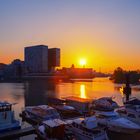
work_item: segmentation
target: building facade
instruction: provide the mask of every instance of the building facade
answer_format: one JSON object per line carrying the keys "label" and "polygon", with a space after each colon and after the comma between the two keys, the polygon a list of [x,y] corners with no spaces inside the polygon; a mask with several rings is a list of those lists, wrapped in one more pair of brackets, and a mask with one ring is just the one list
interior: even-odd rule
{"label": "building facade", "polygon": [[60,65],[60,49],[58,48],[52,48],[48,49],[48,67],[49,71],[55,68],[55,67],[59,67]]}
{"label": "building facade", "polygon": [[48,72],[48,46],[44,45],[38,45],[36,46],[26,47],[25,50],[25,64],[27,68],[29,74],[30,73],[44,73]]}

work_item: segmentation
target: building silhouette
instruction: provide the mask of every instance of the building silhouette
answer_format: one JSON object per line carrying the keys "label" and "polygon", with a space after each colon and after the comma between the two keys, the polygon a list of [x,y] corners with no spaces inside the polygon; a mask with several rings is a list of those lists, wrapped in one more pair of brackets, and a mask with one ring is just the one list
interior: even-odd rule
{"label": "building silhouette", "polygon": [[54,48],[48,49],[48,46],[44,45],[35,45],[37,46],[33,46],[25,47],[24,52],[24,61],[17,59],[14,60],[9,64],[8,65],[0,63],[0,80],[7,79],[17,79],[28,78],[32,78],[37,77],[38,79],[41,75],[41,78],[46,78],[43,76],[51,76],[55,74],[55,67],[61,66],[60,65],[60,49],[58,48]]}
{"label": "building silhouette", "polygon": [[25,50],[25,63],[29,74],[30,73],[47,73],[48,71],[48,46],[44,45],[36,45],[38,46],[34,46],[26,47]]}
{"label": "building silhouette", "polygon": [[60,66],[60,49],[58,48],[52,48],[48,49],[48,67],[49,71],[51,71],[55,69],[53,68]]}
{"label": "building silhouette", "polygon": [[16,59],[14,60],[8,65],[4,68],[3,73],[4,78],[7,78],[5,79],[10,78],[21,78],[24,74],[26,72],[26,68],[23,60],[22,62],[20,59]]}

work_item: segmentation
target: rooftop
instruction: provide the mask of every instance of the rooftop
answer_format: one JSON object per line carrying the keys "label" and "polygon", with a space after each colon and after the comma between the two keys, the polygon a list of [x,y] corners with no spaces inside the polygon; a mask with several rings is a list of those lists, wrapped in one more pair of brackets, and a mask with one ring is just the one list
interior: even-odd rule
{"label": "rooftop", "polygon": [[30,48],[34,48],[43,47],[47,47],[48,49],[48,46],[46,45],[36,45],[34,46],[29,46],[25,47],[25,49]]}

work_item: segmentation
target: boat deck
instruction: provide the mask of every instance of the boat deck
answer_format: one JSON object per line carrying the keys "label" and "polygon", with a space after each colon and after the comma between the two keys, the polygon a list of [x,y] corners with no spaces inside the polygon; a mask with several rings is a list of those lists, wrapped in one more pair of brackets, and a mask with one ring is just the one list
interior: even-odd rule
{"label": "boat deck", "polygon": [[1,140],[13,139],[25,136],[32,134],[35,134],[35,129],[32,127],[27,127],[27,128],[16,130],[13,131],[0,134],[0,140]]}

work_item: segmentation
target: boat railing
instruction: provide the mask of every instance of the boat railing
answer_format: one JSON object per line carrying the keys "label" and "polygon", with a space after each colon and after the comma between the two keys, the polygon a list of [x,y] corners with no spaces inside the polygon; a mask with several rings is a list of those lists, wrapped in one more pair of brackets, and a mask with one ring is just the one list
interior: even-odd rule
{"label": "boat railing", "polygon": [[7,105],[5,106],[0,106],[0,112],[11,111],[12,110],[12,106],[11,105]]}

